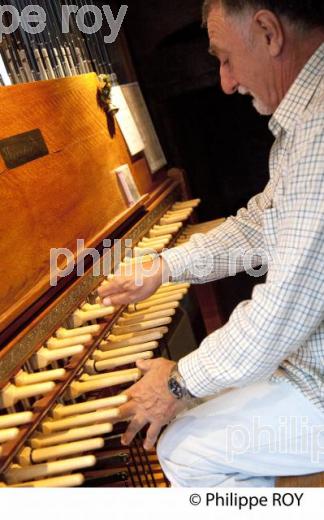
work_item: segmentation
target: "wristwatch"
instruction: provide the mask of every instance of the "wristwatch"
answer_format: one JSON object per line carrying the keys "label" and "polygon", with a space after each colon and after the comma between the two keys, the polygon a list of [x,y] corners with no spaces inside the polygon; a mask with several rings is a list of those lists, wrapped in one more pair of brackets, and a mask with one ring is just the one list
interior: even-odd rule
{"label": "wristwatch", "polygon": [[168,388],[173,397],[178,400],[183,399],[193,399],[194,397],[189,391],[186,386],[185,381],[178,369],[177,363],[172,369],[169,376],[168,381]]}

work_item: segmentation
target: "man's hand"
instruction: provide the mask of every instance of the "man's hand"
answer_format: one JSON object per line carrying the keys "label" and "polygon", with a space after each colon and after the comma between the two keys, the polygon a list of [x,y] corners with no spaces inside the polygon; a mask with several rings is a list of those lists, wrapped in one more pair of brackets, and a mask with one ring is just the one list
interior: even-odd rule
{"label": "man's hand", "polygon": [[148,262],[130,264],[125,267],[119,268],[108,284],[103,286],[98,289],[98,294],[102,300],[103,304],[108,306],[113,305],[122,305],[136,302],[146,298],[153,294],[161,284],[169,281],[170,275],[169,269],[165,261],[160,257]]}
{"label": "man's hand", "polygon": [[144,361],[140,359],[137,363],[137,367],[141,369],[144,374],[143,378],[132,386],[130,389],[124,392],[128,396],[129,401],[120,407],[121,417],[125,419],[132,419],[122,438],[123,444],[129,444],[135,436],[146,424],[150,424],[144,444],[144,449],[151,449],[155,443],[162,427],[170,422],[178,413],[186,408],[186,403],[173,397],[169,391],[167,386],[169,374],[176,363],[163,358]]}

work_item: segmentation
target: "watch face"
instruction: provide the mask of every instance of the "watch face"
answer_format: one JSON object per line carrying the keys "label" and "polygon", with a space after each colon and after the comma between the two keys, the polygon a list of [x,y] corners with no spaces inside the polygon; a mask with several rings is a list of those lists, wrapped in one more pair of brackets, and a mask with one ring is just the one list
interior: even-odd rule
{"label": "watch face", "polygon": [[171,377],[168,382],[168,386],[170,391],[175,398],[177,399],[181,399],[183,396],[183,390],[181,386],[178,381],[174,378]]}

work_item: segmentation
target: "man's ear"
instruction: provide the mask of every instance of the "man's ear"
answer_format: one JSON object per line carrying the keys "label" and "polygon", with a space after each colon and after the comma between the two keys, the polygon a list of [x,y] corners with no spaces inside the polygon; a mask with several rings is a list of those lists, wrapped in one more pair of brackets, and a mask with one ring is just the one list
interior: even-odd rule
{"label": "man's ear", "polygon": [[253,16],[253,28],[255,35],[262,39],[271,57],[275,57],[279,56],[282,51],[284,43],[284,31],[280,19],[272,12],[268,10],[260,10]]}

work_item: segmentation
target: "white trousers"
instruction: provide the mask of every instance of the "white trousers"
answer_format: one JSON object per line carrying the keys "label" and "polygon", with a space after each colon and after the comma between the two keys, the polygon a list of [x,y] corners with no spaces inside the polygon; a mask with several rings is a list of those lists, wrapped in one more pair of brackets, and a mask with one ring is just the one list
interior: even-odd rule
{"label": "white trousers", "polygon": [[181,414],[166,428],[159,441],[157,451],[161,465],[172,486],[179,487],[273,487],[276,476],[301,475],[324,471],[324,415],[296,388],[287,382],[277,383],[262,382],[244,388],[228,390]]}

